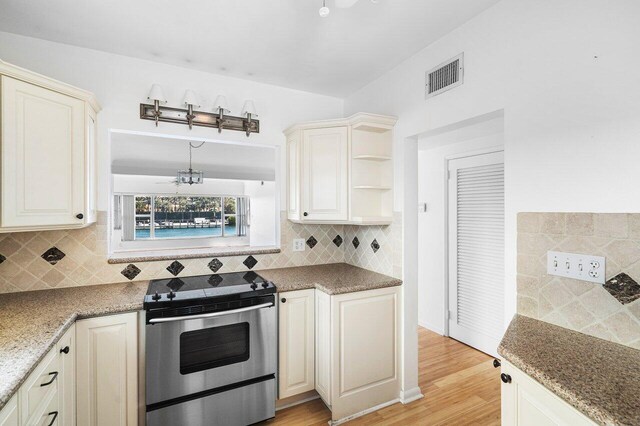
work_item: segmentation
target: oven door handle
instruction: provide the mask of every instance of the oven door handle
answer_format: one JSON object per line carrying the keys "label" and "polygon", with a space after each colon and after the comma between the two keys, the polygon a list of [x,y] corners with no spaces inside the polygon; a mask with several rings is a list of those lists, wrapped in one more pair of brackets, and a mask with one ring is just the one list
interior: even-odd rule
{"label": "oven door handle", "polygon": [[252,306],[225,311],[203,314],[195,315],[174,317],[160,318],[154,318],[149,320],[149,323],[153,324],[158,323],[181,321],[196,319],[202,319],[211,318],[228,315],[252,311],[260,309],[274,306],[274,303],[265,303],[258,305]]}

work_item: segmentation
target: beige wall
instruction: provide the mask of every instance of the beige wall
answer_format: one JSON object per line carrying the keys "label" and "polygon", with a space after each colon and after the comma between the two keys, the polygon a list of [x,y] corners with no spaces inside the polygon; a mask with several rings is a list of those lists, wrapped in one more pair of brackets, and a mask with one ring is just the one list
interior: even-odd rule
{"label": "beige wall", "polygon": [[519,213],[518,217],[517,260],[517,307],[518,313],[591,335],[640,349],[640,299],[624,305],[599,284],[553,276],[546,274],[546,252],[550,250],[604,256],[606,260],[606,279],[611,278],[623,271],[635,280],[640,282],[640,214],[542,213]]}
{"label": "beige wall", "polygon": [[[98,224],[79,230],[31,232],[0,234],[0,259],[4,259],[0,264],[0,293],[121,282],[128,280],[121,273],[127,264],[107,264],[107,239],[106,212],[100,212]],[[321,225],[300,225],[289,222],[284,211],[281,217],[281,253],[254,256],[258,261],[254,270],[307,265],[346,262],[389,275],[401,276],[401,252],[393,247],[401,247],[401,215],[396,213],[396,225],[380,227],[352,227]],[[135,280],[144,280],[173,277],[167,269],[173,260],[134,263],[141,271]],[[213,258],[179,259],[184,268],[177,276],[185,276],[212,273],[207,265]],[[218,273],[249,270],[243,263],[247,256],[218,257],[223,266]],[[307,239],[312,236],[319,242],[312,250],[307,245],[304,252],[292,252],[292,241],[295,237]],[[66,256],[53,266],[40,256],[51,247],[58,247]],[[377,239],[380,248],[375,254],[370,246],[373,239]],[[357,250],[351,243],[356,234],[361,242]],[[338,234],[344,242],[338,247],[333,241]]]}

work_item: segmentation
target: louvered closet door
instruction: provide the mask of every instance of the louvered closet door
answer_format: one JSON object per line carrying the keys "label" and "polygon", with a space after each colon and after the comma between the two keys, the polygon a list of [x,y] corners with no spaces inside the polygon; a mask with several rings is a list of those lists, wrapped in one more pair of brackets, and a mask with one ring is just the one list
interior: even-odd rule
{"label": "louvered closet door", "polygon": [[497,356],[497,347],[503,333],[504,287],[504,167],[503,152],[498,152],[453,160],[449,161],[449,336],[491,355]]}

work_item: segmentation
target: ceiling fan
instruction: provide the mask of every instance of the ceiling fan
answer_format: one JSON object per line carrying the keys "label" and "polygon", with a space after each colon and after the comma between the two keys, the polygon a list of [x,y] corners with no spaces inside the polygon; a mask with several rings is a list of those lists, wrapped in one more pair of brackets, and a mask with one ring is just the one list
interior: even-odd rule
{"label": "ceiling fan", "polygon": [[[335,4],[337,8],[341,8],[344,9],[349,8],[355,5],[359,0],[335,0]],[[326,6],[326,0],[323,0],[323,5],[319,11],[320,16],[324,18],[328,16],[331,10]],[[380,0],[370,0],[372,3],[376,4],[380,2]]]}

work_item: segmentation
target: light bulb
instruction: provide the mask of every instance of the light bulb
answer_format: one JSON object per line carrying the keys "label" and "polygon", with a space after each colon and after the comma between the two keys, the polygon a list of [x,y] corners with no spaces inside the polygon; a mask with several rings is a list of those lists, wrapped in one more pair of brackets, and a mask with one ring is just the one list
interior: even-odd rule
{"label": "light bulb", "polygon": [[330,12],[330,10],[328,7],[324,6],[319,9],[319,13],[320,17],[324,18],[328,16]]}

